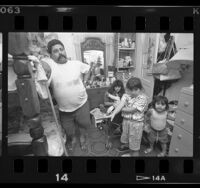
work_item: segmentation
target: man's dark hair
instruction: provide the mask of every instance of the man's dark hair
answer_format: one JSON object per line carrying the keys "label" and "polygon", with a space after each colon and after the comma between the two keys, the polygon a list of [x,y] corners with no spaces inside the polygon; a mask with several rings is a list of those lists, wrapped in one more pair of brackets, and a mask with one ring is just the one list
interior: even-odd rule
{"label": "man's dark hair", "polygon": [[47,45],[47,50],[50,55],[52,51],[52,47],[55,45],[59,44],[63,46],[64,49],[64,47],[63,43],[59,40],[58,39],[54,39],[50,41],[49,41]]}

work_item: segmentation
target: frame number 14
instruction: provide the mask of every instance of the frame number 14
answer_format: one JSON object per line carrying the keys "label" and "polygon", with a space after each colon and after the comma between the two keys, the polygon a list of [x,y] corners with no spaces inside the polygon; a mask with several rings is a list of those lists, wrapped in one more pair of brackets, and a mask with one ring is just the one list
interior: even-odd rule
{"label": "frame number 14", "polygon": [[62,175],[58,174],[56,174],[56,181],[59,182],[63,181],[66,182],[68,181],[68,175],[66,173]]}

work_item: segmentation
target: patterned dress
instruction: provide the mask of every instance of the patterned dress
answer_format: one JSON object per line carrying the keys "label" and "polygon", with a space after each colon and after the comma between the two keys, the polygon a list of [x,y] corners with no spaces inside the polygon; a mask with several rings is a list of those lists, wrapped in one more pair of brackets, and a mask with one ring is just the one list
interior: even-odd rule
{"label": "patterned dress", "polygon": [[121,100],[123,100],[125,103],[125,107],[130,107],[135,108],[138,110],[135,112],[123,112],[122,110],[123,121],[122,125],[123,127],[123,131],[121,137],[121,142],[126,144],[128,143],[130,149],[136,151],[140,150],[140,147],[143,130],[144,120],[144,112],[147,106],[147,101],[148,99],[146,95],[144,94],[139,94],[137,97],[133,98],[126,94],[124,94]]}

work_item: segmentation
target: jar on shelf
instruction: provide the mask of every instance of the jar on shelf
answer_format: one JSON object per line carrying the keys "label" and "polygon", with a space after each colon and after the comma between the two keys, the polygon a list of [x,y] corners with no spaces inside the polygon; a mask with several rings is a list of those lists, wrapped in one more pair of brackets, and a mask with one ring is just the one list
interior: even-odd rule
{"label": "jar on shelf", "polygon": [[131,49],[132,47],[134,50],[135,46],[135,42],[133,41],[131,45]]}
{"label": "jar on shelf", "polygon": [[124,59],[122,58],[120,58],[118,62],[118,67],[123,67]]}
{"label": "jar on shelf", "polygon": [[128,42],[128,47],[131,48],[132,48],[132,41],[129,37]]}
{"label": "jar on shelf", "polygon": [[129,46],[128,41],[128,39],[126,37],[124,40],[124,46],[127,47]]}

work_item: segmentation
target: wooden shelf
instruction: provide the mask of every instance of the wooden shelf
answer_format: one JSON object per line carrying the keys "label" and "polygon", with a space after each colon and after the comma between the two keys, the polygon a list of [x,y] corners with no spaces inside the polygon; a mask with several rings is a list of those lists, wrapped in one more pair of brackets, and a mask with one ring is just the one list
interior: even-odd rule
{"label": "wooden shelf", "polygon": [[134,50],[136,49],[134,48],[123,48],[120,47],[117,49],[122,50],[131,50],[129,51]]}
{"label": "wooden shelf", "polygon": [[119,67],[117,68],[119,71],[122,70],[132,69],[136,67],[133,66],[129,66],[131,67]]}
{"label": "wooden shelf", "polygon": [[[118,33],[118,43],[117,54],[117,58],[116,67],[118,72],[133,72],[135,68],[135,64],[136,48],[135,33]],[[131,41],[135,43],[135,45],[128,47],[123,47],[121,42],[126,39],[124,38],[131,39]],[[126,59],[126,57],[130,57],[130,61],[134,63],[129,66],[123,67],[123,63]]]}
{"label": "wooden shelf", "polygon": [[134,66],[129,66],[125,67],[117,67],[120,68],[124,68],[126,69],[130,68],[134,68]]}

